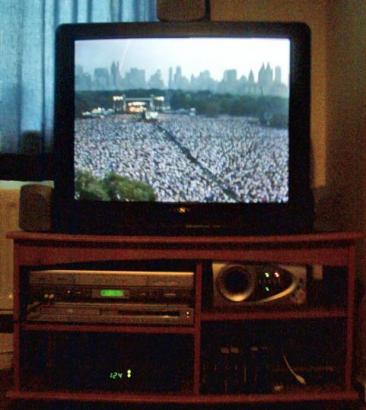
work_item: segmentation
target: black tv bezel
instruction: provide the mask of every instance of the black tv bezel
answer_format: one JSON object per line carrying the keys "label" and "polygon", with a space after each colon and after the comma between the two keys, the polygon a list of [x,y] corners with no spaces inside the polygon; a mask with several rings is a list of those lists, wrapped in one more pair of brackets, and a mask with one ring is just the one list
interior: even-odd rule
{"label": "black tv bezel", "polygon": [[[112,234],[282,234],[307,232],[312,229],[313,215],[313,205],[310,175],[310,31],[307,25],[300,23],[199,22],[195,23],[114,23],[68,24],[58,27],[56,38],[55,128],[55,186],[54,227],[57,231],[75,233]],[[287,38],[291,41],[290,76],[289,149],[289,201],[284,203],[173,203],[81,201],[74,200],[74,41],[85,39],[192,37],[192,36],[215,37],[262,37]]]}

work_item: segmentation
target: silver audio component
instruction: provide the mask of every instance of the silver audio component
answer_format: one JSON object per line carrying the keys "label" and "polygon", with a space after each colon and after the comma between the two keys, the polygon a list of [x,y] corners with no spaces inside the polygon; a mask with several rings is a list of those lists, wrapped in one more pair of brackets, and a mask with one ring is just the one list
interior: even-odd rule
{"label": "silver audio component", "polygon": [[307,271],[306,266],[290,265],[260,264],[253,264],[226,262],[214,262],[212,265],[213,283],[213,305],[216,307],[262,305],[279,303],[284,304],[300,305],[306,303],[306,285]]}
{"label": "silver audio component", "polygon": [[193,310],[190,306],[182,305],[150,304],[126,303],[117,303],[111,304],[91,302],[92,303],[74,302],[56,302],[51,304],[36,304],[28,306],[27,320],[41,322],[88,323],[123,324],[146,324],[163,325],[192,325],[194,318]]}
{"label": "silver audio component", "polygon": [[194,272],[178,271],[133,271],[123,270],[119,271],[99,270],[66,270],[55,269],[51,270],[33,270],[29,272],[29,297],[27,309],[27,320],[36,321],[42,321],[95,323],[100,322],[111,323],[178,324],[189,325],[193,323],[194,277]]}

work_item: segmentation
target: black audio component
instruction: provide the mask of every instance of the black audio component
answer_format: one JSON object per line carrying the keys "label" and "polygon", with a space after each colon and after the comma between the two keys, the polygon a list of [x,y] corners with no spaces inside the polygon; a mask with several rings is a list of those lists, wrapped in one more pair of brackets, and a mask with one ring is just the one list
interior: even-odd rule
{"label": "black audio component", "polygon": [[202,372],[202,382],[203,392],[208,393],[224,394],[243,393],[268,393],[272,391],[272,370],[271,355],[267,346],[263,345],[253,345],[244,347],[240,344],[223,344],[210,349],[210,351],[203,355]]}
{"label": "black audio component", "polygon": [[188,383],[191,375],[190,370],[192,365],[191,356],[191,344],[189,338],[175,335],[150,335],[147,339],[135,334],[124,335],[114,334],[86,333],[79,334],[73,333],[66,335],[56,335],[51,346],[45,349],[38,345],[45,362],[42,373],[53,388],[66,389],[72,391],[79,390],[135,392],[176,392],[182,389],[183,384]]}
{"label": "black audio component", "polygon": [[269,350],[267,346],[257,345],[251,345],[247,354],[247,391],[251,393],[268,393],[272,390],[271,379],[271,359]]}
{"label": "black audio component", "polygon": [[217,307],[258,305],[277,304],[275,303],[298,305],[306,303],[306,286],[307,270],[305,266],[285,265],[255,264],[249,264],[226,262],[215,262],[212,264],[213,284],[213,305]]}
{"label": "black audio component", "polygon": [[247,369],[246,356],[244,353],[242,348],[237,345],[225,344],[216,347],[210,350],[209,354],[203,355],[202,372],[202,384],[204,392],[209,393],[240,393],[245,391],[247,384]]}

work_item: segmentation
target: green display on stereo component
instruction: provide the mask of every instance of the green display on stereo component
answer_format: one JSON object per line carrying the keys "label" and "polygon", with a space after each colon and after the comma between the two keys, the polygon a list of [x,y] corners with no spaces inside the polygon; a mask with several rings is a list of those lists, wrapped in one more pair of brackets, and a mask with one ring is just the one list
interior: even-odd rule
{"label": "green display on stereo component", "polygon": [[100,296],[105,297],[124,297],[125,295],[125,291],[120,289],[101,289],[100,292]]}

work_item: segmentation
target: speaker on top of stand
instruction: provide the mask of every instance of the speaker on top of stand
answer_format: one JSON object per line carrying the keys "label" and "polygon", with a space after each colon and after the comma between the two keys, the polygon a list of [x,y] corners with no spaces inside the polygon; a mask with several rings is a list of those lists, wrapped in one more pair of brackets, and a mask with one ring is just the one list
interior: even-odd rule
{"label": "speaker on top of stand", "polygon": [[192,21],[209,20],[210,10],[210,4],[209,0],[157,0],[157,16],[160,21]]}
{"label": "speaker on top of stand", "polygon": [[51,231],[52,225],[52,205],[53,189],[51,186],[39,184],[29,184],[21,187],[20,193],[19,216],[19,227],[25,231],[38,232],[42,232]]}

